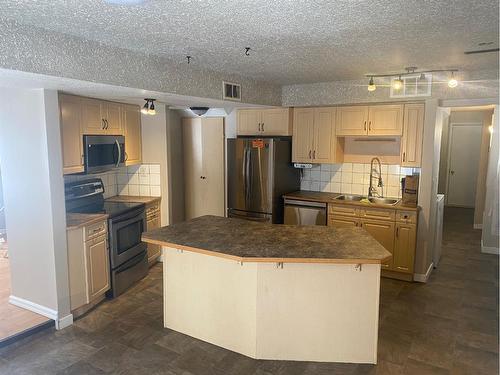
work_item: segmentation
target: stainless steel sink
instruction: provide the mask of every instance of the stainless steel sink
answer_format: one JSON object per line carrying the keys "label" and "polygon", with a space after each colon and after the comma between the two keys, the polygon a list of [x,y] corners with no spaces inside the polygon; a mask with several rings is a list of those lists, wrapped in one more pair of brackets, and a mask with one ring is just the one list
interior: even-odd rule
{"label": "stainless steel sink", "polygon": [[336,200],[353,201],[360,201],[366,197],[355,195],[341,195],[335,198]]}
{"label": "stainless steel sink", "polygon": [[368,199],[371,203],[378,204],[390,205],[394,205],[398,203],[399,199],[389,198],[371,197],[368,198]]}

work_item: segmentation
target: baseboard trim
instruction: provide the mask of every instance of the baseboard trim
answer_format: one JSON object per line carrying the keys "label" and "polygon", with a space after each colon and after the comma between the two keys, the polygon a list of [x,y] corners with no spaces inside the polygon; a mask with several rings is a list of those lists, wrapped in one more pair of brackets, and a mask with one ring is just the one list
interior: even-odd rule
{"label": "baseboard trim", "polygon": [[73,323],[73,315],[69,314],[65,316],[60,318],[58,312],[45,306],[38,304],[16,296],[11,295],[8,302],[14,305],[28,310],[38,314],[46,317],[55,321],[55,326],[57,330],[65,328],[69,326]]}
{"label": "baseboard trim", "polygon": [[414,276],[414,281],[425,283],[427,282],[431,274],[434,267],[434,263],[432,261],[425,274],[419,274],[415,273]]}
{"label": "baseboard trim", "polygon": [[484,253],[489,254],[500,255],[500,248],[496,247],[491,247],[485,246],[484,247],[483,242],[481,239],[481,252]]}
{"label": "baseboard trim", "polygon": [[483,225],[481,224],[474,224],[473,228],[476,229],[482,229]]}
{"label": "baseboard trim", "polygon": [[58,320],[58,314],[56,310],[51,309],[47,307],[21,298],[11,295],[8,302],[14,305],[31,311],[46,317],[53,320]]}

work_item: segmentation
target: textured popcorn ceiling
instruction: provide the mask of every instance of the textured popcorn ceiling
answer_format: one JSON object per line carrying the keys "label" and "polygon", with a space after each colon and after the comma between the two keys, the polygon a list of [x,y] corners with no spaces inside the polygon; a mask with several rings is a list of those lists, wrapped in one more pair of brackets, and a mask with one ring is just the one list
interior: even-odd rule
{"label": "textured popcorn ceiling", "polygon": [[[185,64],[185,55],[193,55],[192,65],[218,71],[238,74],[278,84],[287,84],[359,79],[366,73],[399,71],[403,66],[414,65],[426,69],[455,67],[465,70],[493,69],[498,66],[498,53],[464,56],[464,50],[480,48],[477,43],[493,40],[498,47],[498,0],[471,1],[467,0],[368,1],[292,0],[181,0],[177,1],[149,0],[139,6],[120,6],[107,4],[101,0],[17,0],[1,0],[0,18],[97,41],[112,46],[143,53],[160,55],[180,64]],[[252,48],[250,56],[243,56],[246,45]]]}

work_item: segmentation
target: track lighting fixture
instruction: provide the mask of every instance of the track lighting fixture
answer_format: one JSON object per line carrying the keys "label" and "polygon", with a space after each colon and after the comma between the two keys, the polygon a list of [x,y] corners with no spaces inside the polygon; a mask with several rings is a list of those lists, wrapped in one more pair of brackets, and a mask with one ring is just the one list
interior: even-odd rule
{"label": "track lighting fixture", "polygon": [[368,87],[368,91],[372,92],[376,90],[376,85],[374,83],[373,77],[371,77],[369,81]]}
{"label": "track lighting fixture", "polygon": [[457,87],[458,86],[458,82],[454,77],[454,73],[452,70],[451,75],[451,77],[449,81],[448,82],[448,87],[453,88]]}
{"label": "track lighting fixture", "polygon": [[402,88],[403,84],[403,82],[400,75],[398,78],[399,79],[394,80],[392,85],[394,90],[400,90]]}
{"label": "track lighting fixture", "polygon": [[154,102],[157,99],[146,98],[144,99],[146,102],[141,110],[141,113],[149,115],[155,115],[156,113]]}

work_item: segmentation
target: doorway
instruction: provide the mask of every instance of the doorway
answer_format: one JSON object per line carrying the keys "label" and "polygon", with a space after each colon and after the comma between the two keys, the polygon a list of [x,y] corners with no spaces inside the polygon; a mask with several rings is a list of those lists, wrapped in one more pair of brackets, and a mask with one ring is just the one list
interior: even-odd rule
{"label": "doorway", "polygon": [[482,131],[482,123],[466,124],[468,123],[450,123],[448,161],[447,179],[446,184],[445,202],[447,206],[467,208],[474,208],[475,204],[477,180],[481,149]]}

